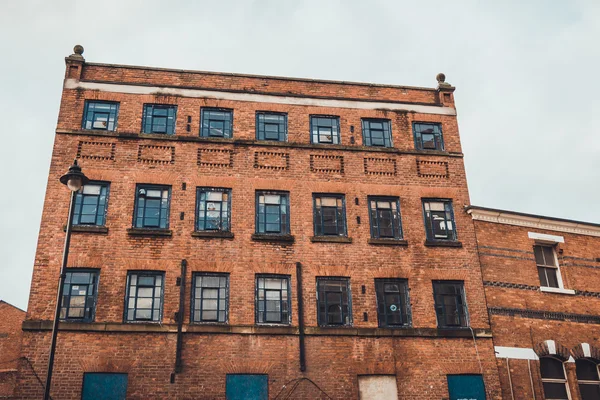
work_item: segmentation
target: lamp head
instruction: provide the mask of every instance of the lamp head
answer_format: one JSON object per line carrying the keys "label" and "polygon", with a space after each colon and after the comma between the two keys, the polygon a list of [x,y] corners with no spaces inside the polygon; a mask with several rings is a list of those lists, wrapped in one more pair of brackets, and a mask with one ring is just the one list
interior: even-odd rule
{"label": "lamp head", "polygon": [[60,177],[60,182],[68,187],[71,191],[75,192],[81,189],[81,187],[88,183],[89,179],[82,173],[81,168],[77,163],[77,160],[74,160],[73,165],[71,165],[68,172],[64,175]]}

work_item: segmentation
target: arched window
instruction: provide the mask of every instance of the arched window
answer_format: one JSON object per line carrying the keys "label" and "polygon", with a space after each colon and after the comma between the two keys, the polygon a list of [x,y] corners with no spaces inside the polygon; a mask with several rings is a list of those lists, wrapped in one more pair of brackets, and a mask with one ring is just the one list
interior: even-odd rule
{"label": "arched window", "polygon": [[540,368],[545,399],[550,400],[569,400],[568,393],[566,377],[563,362],[555,358],[549,357],[542,357],[540,360]]}
{"label": "arched window", "polygon": [[598,365],[591,360],[583,358],[576,360],[576,372],[582,400],[596,400],[600,399],[600,379],[598,371]]}

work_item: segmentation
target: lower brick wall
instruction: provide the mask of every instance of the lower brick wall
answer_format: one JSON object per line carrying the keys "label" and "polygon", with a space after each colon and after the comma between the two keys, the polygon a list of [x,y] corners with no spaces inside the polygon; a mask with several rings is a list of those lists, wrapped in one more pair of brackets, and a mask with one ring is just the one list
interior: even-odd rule
{"label": "lower brick wall", "polygon": [[[382,374],[396,375],[399,397],[403,399],[448,399],[446,375],[466,373],[479,374],[482,369],[489,399],[500,399],[500,389],[491,338],[477,339],[480,365],[472,338],[419,338],[306,336],[306,373],[300,373],[298,355],[298,336],[287,335],[185,334],[183,349],[183,370],[171,384],[170,379],[175,361],[176,334],[159,333],[118,333],[71,332],[59,334],[52,391],[54,399],[80,399],[84,372],[124,372],[128,374],[128,399],[224,399],[226,375],[232,373],[247,373],[268,374],[270,399],[276,398],[307,399],[331,398],[338,399],[358,399],[358,375]],[[45,376],[50,331],[24,333],[24,356],[30,360],[33,369],[23,362],[20,371],[17,399],[40,398],[43,387],[32,372]]]}

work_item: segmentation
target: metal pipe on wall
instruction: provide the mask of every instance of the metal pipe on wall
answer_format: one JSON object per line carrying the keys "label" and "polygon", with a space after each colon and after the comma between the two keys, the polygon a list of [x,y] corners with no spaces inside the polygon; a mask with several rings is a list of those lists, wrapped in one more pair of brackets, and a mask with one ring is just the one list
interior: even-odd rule
{"label": "metal pipe on wall", "polygon": [[303,306],[302,283],[302,265],[299,261],[296,264],[297,296],[298,312],[299,339],[299,349],[300,367],[300,371],[303,372],[306,370],[305,349],[304,325],[303,318]]}

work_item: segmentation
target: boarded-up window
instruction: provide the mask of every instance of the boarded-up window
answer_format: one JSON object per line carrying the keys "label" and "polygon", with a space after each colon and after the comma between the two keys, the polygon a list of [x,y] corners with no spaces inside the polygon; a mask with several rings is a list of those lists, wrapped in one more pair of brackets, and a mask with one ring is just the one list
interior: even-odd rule
{"label": "boarded-up window", "polygon": [[396,376],[380,375],[366,375],[358,377],[359,389],[359,396],[360,400],[397,400],[398,396]]}

